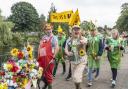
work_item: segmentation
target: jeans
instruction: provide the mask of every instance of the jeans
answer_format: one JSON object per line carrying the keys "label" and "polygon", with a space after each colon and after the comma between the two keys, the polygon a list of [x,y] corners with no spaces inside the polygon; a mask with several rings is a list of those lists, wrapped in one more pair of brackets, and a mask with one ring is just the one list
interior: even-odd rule
{"label": "jeans", "polygon": [[9,86],[8,89],[17,89],[13,86]]}
{"label": "jeans", "polygon": [[88,73],[88,80],[91,81],[93,80],[92,75],[93,69],[91,68],[89,68]]}

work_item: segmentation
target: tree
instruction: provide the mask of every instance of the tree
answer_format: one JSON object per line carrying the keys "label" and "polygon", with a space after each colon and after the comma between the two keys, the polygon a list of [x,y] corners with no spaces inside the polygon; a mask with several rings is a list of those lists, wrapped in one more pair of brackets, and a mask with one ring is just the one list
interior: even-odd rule
{"label": "tree", "polygon": [[116,23],[116,28],[119,29],[120,32],[124,31],[128,31],[128,3],[126,3],[122,4],[121,8],[122,6],[121,14],[118,19]]}
{"label": "tree", "polygon": [[54,4],[52,2],[51,4],[50,11],[48,12],[47,21],[49,24],[50,22],[50,14],[52,13],[56,13],[57,11],[57,9],[56,9]]}
{"label": "tree", "polygon": [[0,23],[2,19],[1,13],[1,9],[0,11]]}
{"label": "tree", "polygon": [[35,8],[36,7],[33,7],[30,3],[24,2],[19,2],[15,4],[11,7],[11,10],[12,14],[9,18],[9,20],[13,22],[14,24],[15,22],[15,25],[13,29],[13,31],[18,31],[22,32],[31,31],[38,31],[40,29],[39,22],[40,24],[39,16]]}
{"label": "tree", "polygon": [[12,22],[9,22],[5,20],[3,16],[1,16],[1,11],[0,13],[0,46],[2,47],[9,46],[12,38],[12,35],[11,28],[14,26]]}
{"label": "tree", "polygon": [[43,28],[46,22],[46,16],[45,18],[44,14],[41,14],[40,18],[40,22],[41,30]]}
{"label": "tree", "polygon": [[124,13],[128,11],[128,3],[123,3],[125,4],[122,4],[121,8],[122,6],[122,9],[121,13]]}

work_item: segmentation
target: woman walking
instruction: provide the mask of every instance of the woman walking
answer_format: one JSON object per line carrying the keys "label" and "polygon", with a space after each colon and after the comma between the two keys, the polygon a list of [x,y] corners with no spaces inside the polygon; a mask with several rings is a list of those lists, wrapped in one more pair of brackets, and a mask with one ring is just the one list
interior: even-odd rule
{"label": "woman walking", "polygon": [[114,29],[112,31],[112,37],[113,38],[109,39],[106,49],[108,51],[109,61],[111,67],[112,75],[112,88],[114,88],[116,84],[117,76],[117,69],[119,68],[121,60],[122,55],[120,54],[122,53],[121,50],[123,50],[124,45],[123,47],[123,40],[120,40],[119,38],[119,34],[118,30]]}

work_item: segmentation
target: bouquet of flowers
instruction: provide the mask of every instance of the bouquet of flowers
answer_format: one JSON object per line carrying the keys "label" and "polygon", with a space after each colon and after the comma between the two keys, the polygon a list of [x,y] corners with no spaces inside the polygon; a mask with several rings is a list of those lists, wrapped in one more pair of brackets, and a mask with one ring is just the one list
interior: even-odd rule
{"label": "bouquet of flowers", "polygon": [[[3,71],[0,71],[0,76],[2,76],[2,78],[0,80],[6,80],[4,81],[0,81],[0,89],[7,89],[9,89],[5,87],[8,87],[12,86],[15,87],[20,87],[21,89],[25,88],[25,87],[30,80],[33,84],[34,82],[33,86],[34,84],[36,88],[35,82],[36,84],[36,82],[33,81],[37,81],[38,75],[38,62],[37,62],[35,58],[34,60],[33,51],[33,47],[31,45],[27,45],[27,47],[25,47],[21,50],[16,48],[13,48],[10,52],[12,57],[5,63],[3,65]],[[6,86],[5,85],[6,83]],[[3,87],[4,85],[4,88]]]}

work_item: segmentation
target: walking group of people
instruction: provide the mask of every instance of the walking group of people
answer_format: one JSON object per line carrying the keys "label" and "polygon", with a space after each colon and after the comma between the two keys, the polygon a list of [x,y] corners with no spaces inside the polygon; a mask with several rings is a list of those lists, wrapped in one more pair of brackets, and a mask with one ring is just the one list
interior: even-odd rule
{"label": "walking group of people", "polygon": [[[73,79],[76,89],[82,89],[80,83],[81,85],[84,70],[87,69],[88,87],[91,87],[93,84],[93,79],[97,79],[99,77],[100,69],[100,64],[103,53],[106,49],[107,53],[107,57],[111,67],[112,75],[112,86],[113,88],[116,84],[117,78],[117,71],[120,65],[122,54],[123,51],[125,46],[124,44],[126,43],[124,39],[125,38],[124,36],[120,37],[118,30],[114,29],[111,32],[111,37],[104,37],[103,34],[99,33],[97,30],[96,26],[95,26],[90,29],[88,29],[90,33],[85,36],[84,32],[81,28],[80,26],[76,25],[72,26],[71,30],[69,31],[69,35],[67,38],[64,34],[62,30],[59,30],[57,36],[53,35],[52,30],[53,32],[53,27],[51,24],[47,23],[44,28],[43,31],[45,31],[45,34],[42,38],[39,45],[38,54],[38,58],[39,66],[43,68],[43,72],[44,72],[42,76],[43,76],[44,86],[42,89],[52,89],[52,86],[53,78],[56,77],[57,67],[58,69],[58,64],[61,63],[63,68],[63,70],[62,74],[65,74],[66,70],[66,61],[65,63],[66,58],[68,59],[69,63],[69,73],[67,77],[66,76],[66,80],[69,80],[71,78]],[[95,70],[96,74],[93,78],[93,73]],[[73,68],[70,67],[72,66]]]}

